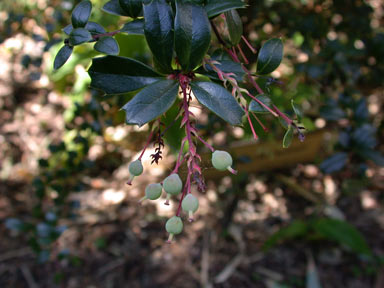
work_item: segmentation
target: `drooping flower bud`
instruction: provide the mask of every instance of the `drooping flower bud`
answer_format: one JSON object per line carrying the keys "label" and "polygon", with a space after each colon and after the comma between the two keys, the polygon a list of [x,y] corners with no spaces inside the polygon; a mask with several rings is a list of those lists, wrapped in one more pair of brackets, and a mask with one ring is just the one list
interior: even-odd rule
{"label": "drooping flower bud", "polygon": [[148,184],[145,190],[145,196],[142,198],[141,198],[139,202],[141,202],[147,199],[154,200],[158,199],[161,196],[162,188],[161,184],[157,183]]}
{"label": "drooping flower bud", "polygon": [[199,205],[198,199],[193,195],[191,194],[189,194],[185,196],[182,202],[182,209],[186,212],[188,212],[189,221],[191,222],[194,220],[193,217],[193,213],[198,209]]}
{"label": "drooping flower bud", "polygon": [[169,237],[167,241],[169,243],[171,243],[174,236],[181,233],[183,229],[183,224],[181,218],[177,216],[173,216],[172,218],[168,219],[165,226],[166,230],[169,234]]}
{"label": "drooping flower bud", "polygon": [[140,160],[136,160],[132,162],[131,162],[128,167],[130,175],[129,179],[127,183],[129,185],[131,185],[132,181],[136,175],[137,176],[138,176],[142,174],[143,170],[143,166]]}
{"label": "drooping flower bud", "polygon": [[231,155],[227,152],[225,151],[221,151],[217,150],[213,152],[212,157],[212,165],[218,170],[223,171],[227,170],[234,174],[235,174],[238,172],[231,167],[231,166],[233,162]]}
{"label": "drooping flower bud", "polygon": [[165,191],[167,194],[167,199],[165,203],[167,205],[169,205],[169,200],[172,195],[177,195],[181,192],[183,184],[178,174],[172,174],[170,175],[164,179],[163,183],[163,187]]}

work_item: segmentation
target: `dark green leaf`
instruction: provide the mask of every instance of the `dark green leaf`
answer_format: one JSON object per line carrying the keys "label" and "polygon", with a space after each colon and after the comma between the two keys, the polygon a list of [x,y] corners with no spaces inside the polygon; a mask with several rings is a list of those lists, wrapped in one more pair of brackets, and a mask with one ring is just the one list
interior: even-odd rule
{"label": "dark green leaf", "polygon": [[329,174],[340,170],[346,165],[348,158],[348,154],[343,152],[340,152],[333,155],[325,160],[320,164],[320,168],[324,173]]}
{"label": "dark green leaf", "polygon": [[168,72],[172,71],[171,61],[172,61],[174,41],[173,20],[172,7],[164,0],[153,0],[152,2],[144,5],[143,12],[145,21],[144,28],[145,37],[155,59],[162,72]]}
{"label": "dark green leaf", "polygon": [[120,7],[127,13],[130,17],[135,18],[139,16],[142,10],[142,0],[119,0]]}
{"label": "dark green leaf", "polygon": [[129,34],[140,35],[144,35],[144,19],[138,19],[134,20],[125,24],[121,30],[121,32],[124,32]]}
{"label": "dark green leaf", "polygon": [[376,165],[384,167],[384,156],[378,151],[377,151],[370,149],[363,149],[358,153],[361,155],[365,158],[370,160],[374,162]]}
{"label": "dark green leaf", "polygon": [[265,42],[260,51],[258,56],[257,67],[257,73],[262,75],[264,74],[268,74],[274,71],[280,64],[282,60],[283,56],[283,44],[281,40],[282,39],[274,38]]}
{"label": "dark green leaf", "polygon": [[264,250],[267,250],[280,243],[281,242],[294,239],[300,237],[302,237],[306,235],[308,230],[308,225],[306,222],[299,220],[295,220],[289,225],[283,228],[282,228],[267,239],[264,244],[263,247]]}
{"label": "dark green leaf", "polygon": [[[237,63],[230,60],[218,60],[220,61],[214,60],[220,63],[218,63],[213,64],[224,73],[233,73],[232,77],[238,81],[243,81],[244,79],[245,73],[240,63]],[[210,65],[206,64],[205,63],[204,68],[202,67],[196,70],[197,73],[205,75],[212,79],[219,80],[220,80],[217,73],[214,70]]]}
{"label": "dark green leaf", "polygon": [[354,252],[369,255],[372,253],[366,242],[364,238],[358,230],[354,227],[348,223],[340,220],[332,219],[319,219],[313,223],[313,227],[315,231],[327,239],[335,241],[342,245],[347,247]]}
{"label": "dark green leaf", "polygon": [[226,89],[219,85],[214,83],[208,82],[192,82],[191,86],[193,93],[197,99],[201,104],[205,106],[220,117],[229,123],[233,125],[240,125],[242,122],[242,118],[244,114],[243,110],[232,95]]}
{"label": "dark green leaf", "polygon": [[129,58],[116,56],[104,56],[106,57],[94,58],[92,64],[88,72],[91,78],[91,87],[102,90],[107,94],[119,94],[137,90],[147,85],[151,84],[160,80],[162,76],[157,73],[150,67],[138,61]]}
{"label": "dark green leaf", "polygon": [[85,0],[81,2],[75,7],[75,8],[72,13],[72,21],[71,21],[74,28],[80,28],[84,27],[87,23],[91,13],[92,7],[92,5],[90,1]]}
{"label": "dark green leaf", "polygon": [[187,3],[177,0],[176,3],[175,32],[175,48],[179,63],[184,71],[190,72],[200,64],[209,47],[211,38],[210,29],[210,22],[203,7],[192,3]]}
{"label": "dark green leaf", "polygon": [[112,0],[108,2],[103,6],[102,10],[108,13],[113,15],[124,16],[129,16],[121,7],[119,3],[119,0]]}
{"label": "dark green leaf", "polygon": [[209,18],[215,17],[216,16],[227,11],[234,9],[242,8],[246,7],[246,5],[243,1],[239,0],[207,0],[207,4],[204,7],[206,11]]}
{"label": "dark green leaf", "polygon": [[291,105],[294,112],[297,118],[298,122],[301,122],[302,118],[302,113],[300,109],[296,106],[293,99],[291,101]]}
{"label": "dark green leaf", "polygon": [[[253,99],[250,103],[249,107],[249,111],[256,113],[270,113],[265,107],[256,101],[254,100]],[[270,98],[266,95],[265,94],[261,94],[256,96],[257,99],[268,107],[270,107],[272,106],[272,102]]]}
{"label": "dark green leaf", "polygon": [[[84,28],[88,30],[92,35],[98,34],[102,34],[106,33],[106,31],[100,24],[93,22],[90,21],[89,23],[88,21]],[[70,24],[63,28],[63,32],[68,35],[72,32],[73,28],[72,24]]]}
{"label": "dark green leaf", "polygon": [[69,36],[69,44],[72,46],[80,45],[80,44],[88,42],[92,40],[93,39],[91,33],[87,30],[84,28],[77,28],[73,30],[72,31]]}
{"label": "dark green leaf", "polygon": [[240,43],[241,37],[243,33],[243,25],[240,17],[238,13],[235,9],[231,9],[233,10],[227,11],[225,12],[226,22],[228,27],[228,31],[230,36],[231,44],[234,46]]}
{"label": "dark green leaf", "polygon": [[283,148],[287,148],[291,145],[293,137],[293,134],[294,130],[292,125],[289,125],[288,129],[285,134],[283,140]]}
{"label": "dark green leaf", "polygon": [[360,126],[353,132],[353,133],[352,137],[356,144],[362,148],[367,148],[372,149],[377,145],[377,141],[375,136],[376,132],[376,128],[373,126],[369,124],[365,124]]}
{"label": "dark green leaf", "polygon": [[142,90],[130,101],[121,109],[126,111],[126,124],[136,124],[140,126],[153,120],[159,116],[164,113],[171,107],[175,100],[178,94],[179,87],[179,83],[174,80],[162,80],[150,85],[146,87]]}
{"label": "dark green leaf", "polygon": [[62,47],[57,54],[54,61],[54,69],[56,70],[60,68],[60,67],[64,65],[71,55],[73,50],[73,48],[66,45]]}
{"label": "dark green leaf", "polygon": [[[216,50],[211,57],[211,61],[212,60],[220,63],[213,64],[224,73],[233,73],[232,77],[238,81],[243,81],[246,74],[243,69],[240,63],[237,63],[231,60],[227,54],[222,50]],[[197,73],[205,75],[212,79],[220,80],[217,73],[213,69],[210,65],[206,64],[205,63],[204,67],[200,67],[200,68],[196,70]]]}
{"label": "dark green leaf", "polygon": [[103,37],[99,38],[97,42],[94,47],[94,48],[96,51],[110,55],[118,55],[119,53],[119,46],[117,42],[113,37],[107,36],[108,37]]}

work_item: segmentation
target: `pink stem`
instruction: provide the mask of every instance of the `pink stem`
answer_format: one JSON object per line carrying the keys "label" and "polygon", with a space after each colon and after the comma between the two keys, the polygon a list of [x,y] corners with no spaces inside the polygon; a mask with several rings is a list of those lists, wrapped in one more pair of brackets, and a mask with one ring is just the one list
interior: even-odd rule
{"label": "pink stem", "polygon": [[211,152],[214,152],[215,150],[214,148],[200,137],[197,132],[194,132],[194,134],[197,138],[198,139],[209,149],[210,149]]}
{"label": "pink stem", "polygon": [[251,129],[253,136],[253,137],[256,141],[258,138],[258,137],[254,129],[249,113],[248,108],[242,105],[244,110],[245,110],[246,115]]}
{"label": "pink stem", "polygon": [[269,131],[268,128],[267,129],[258,117],[257,117],[255,113],[251,112],[251,113],[257,121],[261,127],[262,127],[265,132],[268,132]]}
{"label": "pink stem", "polygon": [[144,148],[141,153],[139,157],[138,156],[138,160],[142,161],[141,160],[146,150],[149,145],[153,135],[153,131],[152,130],[148,138],[147,139],[146,146],[145,144]]}
{"label": "pink stem", "polygon": [[96,40],[102,37],[107,36],[113,36],[121,32],[121,30],[117,30],[115,31],[110,32],[99,34],[93,35],[92,38]]}
{"label": "pink stem", "polygon": [[242,50],[240,45],[238,43],[237,47],[241,55],[244,60],[245,64],[249,64],[249,62]]}
{"label": "pink stem", "polygon": [[256,54],[257,51],[256,51],[244,36],[242,35],[241,37],[248,47],[252,52],[254,54]]}

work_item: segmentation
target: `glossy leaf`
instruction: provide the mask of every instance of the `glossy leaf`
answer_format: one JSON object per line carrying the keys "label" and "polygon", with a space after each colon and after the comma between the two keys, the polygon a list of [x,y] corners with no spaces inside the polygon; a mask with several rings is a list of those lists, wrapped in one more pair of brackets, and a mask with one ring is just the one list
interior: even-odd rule
{"label": "glossy leaf", "polygon": [[62,47],[57,54],[54,61],[54,69],[56,70],[63,66],[69,58],[71,55],[73,51],[73,47],[71,47],[66,45]]}
{"label": "glossy leaf", "polygon": [[91,33],[87,30],[84,28],[77,28],[73,30],[72,31],[69,36],[69,44],[72,46],[74,46],[82,44],[90,41],[93,39]]}
{"label": "glossy leaf", "polygon": [[283,148],[287,148],[291,145],[293,137],[294,129],[292,125],[289,125],[288,129],[285,134],[283,140]]}
{"label": "glossy leaf", "polygon": [[293,99],[291,101],[291,105],[294,112],[296,116],[298,121],[301,122],[302,118],[302,113],[300,109],[296,106]]}
{"label": "glossy leaf", "polygon": [[346,165],[348,158],[348,154],[343,152],[340,152],[333,155],[325,160],[320,164],[320,168],[324,173],[329,174],[340,170]]}
{"label": "glossy leaf", "polygon": [[174,80],[162,80],[150,85],[146,87],[142,90],[130,101],[122,108],[126,113],[126,124],[136,124],[141,126],[156,118],[167,111],[171,107],[175,100],[178,94],[179,88],[179,83]]}
{"label": "glossy leaf", "polygon": [[94,58],[91,66],[88,72],[91,78],[91,87],[102,90],[107,94],[119,94],[137,90],[160,80],[161,76],[150,67],[138,61],[129,58],[116,56],[104,56],[106,57]]}
{"label": "glossy leaf", "polygon": [[144,35],[144,19],[138,19],[134,20],[125,24],[121,30],[121,32],[124,32],[128,34],[139,35]]}
{"label": "glossy leaf", "polygon": [[113,37],[108,36],[106,37],[101,37],[94,46],[94,49],[99,52],[110,55],[118,55],[119,53],[119,46],[117,42]]}
{"label": "glossy leaf", "polygon": [[243,25],[240,17],[238,13],[235,9],[232,9],[232,10],[225,12],[225,16],[229,34],[231,43],[234,46],[240,43],[241,37],[243,33]]}
{"label": "glossy leaf", "polygon": [[192,82],[191,86],[193,93],[199,102],[206,107],[223,119],[229,123],[233,125],[239,125],[242,123],[242,119],[244,112],[235,99],[226,89],[219,85],[214,83],[208,82]]}
{"label": "glossy leaf", "polygon": [[334,219],[320,219],[315,221],[313,225],[315,231],[320,234],[325,238],[335,241],[342,245],[347,247],[354,252],[369,255],[372,253],[361,233],[353,226],[346,222]]}
{"label": "glossy leaf", "polygon": [[144,28],[145,37],[155,59],[162,72],[168,72],[172,71],[171,63],[173,54],[174,39],[173,22],[173,15],[171,6],[164,0],[154,0],[147,4],[144,5],[143,12],[145,21]]}
{"label": "glossy leaf", "polygon": [[192,3],[184,2],[177,0],[176,3],[175,30],[175,48],[179,63],[184,71],[189,72],[201,64],[203,58],[209,47],[211,38],[210,27],[210,22],[203,7]]}
{"label": "glossy leaf", "polygon": [[119,0],[119,4],[120,6],[130,17],[135,18],[139,16],[142,10],[142,0]]}
{"label": "glossy leaf", "polygon": [[120,5],[119,0],[112,0],[108,2],[103,6],[102,10],[108,13],[113,15],[124,16],[129,16],[128,13],[126,13]]}
{"label": "glossy leaf", "polygon": [[260,51],[258,55],[257,68],[257,73],[261,75],[270,73],[274,71],[280,64],[282,60],[283,56],[283,44],[281,40],[282,39],[274,38],[265,42]]}
{"label": "glossy leaf", "polygon": [[[88,30],[92,35],[98,34],[102,34],[106,33],[106,31],[100,24],[93,22],[90,21],[89,23],[88,21],[84,28]],[[73,28],[72,24],[70,24],[63,28],[63,32],[68,35],[72,32]]]}
{"label": "glossy leaf", "polygon": [[[217,50],[211,57],[211,60],[218,63],[213,64],[224,73],[233,73],[232,77],[238,81],[243,81],[246,74],[243,69],[240,63],[235,62],[230,59],[228,55],[221,50]],[[196,70],[197,73],[205,75],[212,79],[220,80],[217,73],[213,69],[210,65],[206,64]]]}
{"label": "glossy leaf", "polygon": [[71,21],[74,28],[80,28],[85,27],[91,14],[92,6],[91,2],[86,0],[84,0],[78,4],[72,12]]}
{"label": "glossy leaf", "polygon": [[[249,107],[249,111],[256,113],[262,113],[262,114],[266,113],[270,113],[265,107],[256,101],[254,100],[253,99],[250,103]],[[266,95],[265,94],[261,94],[256,96],[257,99],[268,107],[270,107],[272,106],[272,102],[270,98]]]}
{"label": "glossy leaf", "polygon": [[216,16],[227,11],[234,9],[242,8],[246,7],[246,5],[243,1],[239,0],[207,0],[207,2],[204,8],[206,11],[209,18],[215,17]]}

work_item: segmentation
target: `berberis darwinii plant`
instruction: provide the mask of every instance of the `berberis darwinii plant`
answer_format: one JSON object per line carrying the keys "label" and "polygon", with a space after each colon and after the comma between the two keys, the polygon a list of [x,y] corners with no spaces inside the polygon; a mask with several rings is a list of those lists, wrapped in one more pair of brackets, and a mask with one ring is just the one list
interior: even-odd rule
{"label": "berberis darwinii plant", "polygon": [[[228,152],[216,150],[200,137],[196,124],[197,120],[190,110],[191,101],[194,97],[204,106],[232,125],[242,125],[243,119],[250,125],[254,139],[258,138],[251,120],[252,115],[265,131],[267,130],[257,116],[258,113],[269,113],[282,119],[287,130],[283,143],[283,147],[288,147],[296,129],[300,139],[304,139],[299,123],[301,115],[292,102],[297,121],[292,120],[279,110],[262,90],[256,81],[257,77],[271,73],[280,65],[283,55],[283,45],[280,39],[271,39],[264,44],[259,51],[256,72],[251,72],[245,65],[249,63],[239,44],[242,40],[253,53],[257,53],[243,35],[242,23],[236,9],[245,7],[245,3],[240,0],[111,0],[104,5],[103,10],[108,13],[128,17],[129,21],[119,30],[108,32],[98,23],[88,21],[93,7],[90,1],[81,1],[72,12],[72,24],[62,29],[68,36],[54,61],[54,68],[58,69],[67,61],[73,51],[73,47],[84,43],[95,42],[94,49],[109,56],[94,58],[88,72],[92,80],[91,87],[101,90],[108,94],[120,94],[135,91],[139,92],[122,108],[126,113],[126,124],[141,126],[148,123],[151,131],[146,144],[139,158],[129,165],[130,177],[127,184],[131,184],[134,178],[143,173],[141,158],[154,137],[157,146],[152,163],[160,161],[164,145],[162,137],[167,129],[162,130],[162,116],[173,105],[178,105],[179,111],[177,119],[181,119],[181,127],[185,132],[174,169],[163,182],[148,185],[145,191],[145,195],[140,201],[147,199],[154,200],[160,198],[163,189],[168,196],[165,204],[169,204],[170,197],[181,194],[176,215],[167,221],[165,227],[169,235],[168,243],[184,229],[180,211],[185,210],[191,222],[199,205],[198,200],[191,192],[192,185],[197,185],[198,191],[205,191],[205,186],[201,166],[201,158],[196,149],[197,142],[202,142],[212,153],[212,166],[219,170],[228,170],[235,175],[237,171],[232,168],[232,157]],[[145,36],[148,45],[153,55],[153,68],[133,59],[119,56],[119,47],[117,41],[112,37],[118,33],[140,34]],[[207,52],[210,47],[212,30],[222,48],[209,56]],[[186,163],[188,173],[183,184],[178,174],[180,166]],[[257,96],[240,86],[239,82],[243,83],[245,79],[257,92]],[[189,147],[185,153],[184,146]]]}

